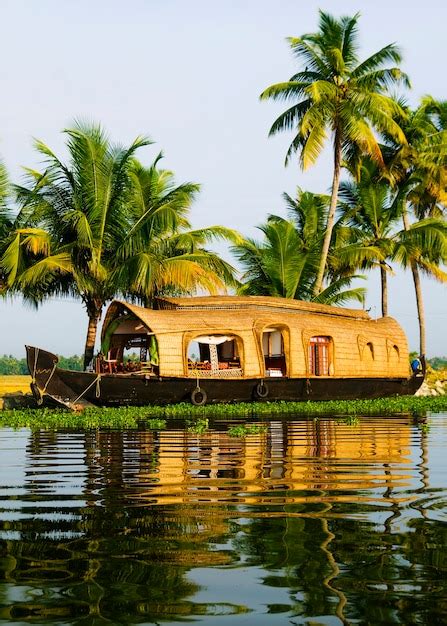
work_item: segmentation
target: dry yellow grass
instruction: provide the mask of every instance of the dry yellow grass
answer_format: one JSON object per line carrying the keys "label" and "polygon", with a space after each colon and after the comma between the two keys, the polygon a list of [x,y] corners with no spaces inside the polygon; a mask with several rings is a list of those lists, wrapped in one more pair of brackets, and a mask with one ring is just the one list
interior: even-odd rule
{"label": "dry yellow grass", "polygon": [[6,375],[4,376],[0,376],[0,398],[8,393],[12,393],[21,391],[24,393],[30,392],[30,387],[31,377],[27,375]]}
{"label": "dry yellow grass", "polygon": [[444,382],[447,381],[447,369],[434,370],[430,367],[427,368],[426,382],[431,386],[432,386],[438,381]]}

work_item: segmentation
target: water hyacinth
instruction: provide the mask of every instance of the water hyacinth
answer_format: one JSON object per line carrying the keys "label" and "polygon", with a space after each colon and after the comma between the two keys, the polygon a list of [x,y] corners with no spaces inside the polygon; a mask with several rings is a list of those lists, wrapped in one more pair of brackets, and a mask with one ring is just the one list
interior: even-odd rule
{"label": "water hyacinth", "polygon": [[60,409],[39,409],[5,410],[0,412],[0,426],[18,428],[26,427],[31,429],[86,428],[111,428],[115,429],[145,427],[153,429],[163,429],[166,419],[205,420],[209,419],[244,418],[254,419],[272,416],[309,417],[321,415],[349,416],[366,415],[388,415],[413,412],[440,411],[447,410],[447,396],[429,397],[400,396],[401,397],[343,401],[307,402],[261,402],[230,404],[219,404],[197,407],[187,403],[163,406],[125,407],[109,408],[93,407],[85,409],[81,414]]}

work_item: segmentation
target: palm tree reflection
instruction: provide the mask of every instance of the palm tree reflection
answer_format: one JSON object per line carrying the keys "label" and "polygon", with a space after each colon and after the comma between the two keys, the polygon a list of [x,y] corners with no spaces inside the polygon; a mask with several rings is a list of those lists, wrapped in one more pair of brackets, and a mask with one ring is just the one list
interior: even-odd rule
{"label": "palm tree reflection", "polygon": [[[251,597],[244,604],[226,596],[224,590],[215,590],[220,602],[194,602],[199,587],[188,574],[199,568],[232,568],[234,579],[250,576],[250,567],[263,572],[258,594],[261,607],[266,585],[279,602],[268,602],[265,610],[293,617],[335,615],[344,625],[369,611],[378,625],[397,613],[404,624],[408,605],[396,603],[401,592],[395,584],[396,572],[402,573],[402,557],[420,567],[404,571],[408,585],[423,585],[433,580],[420,548],[428,544],[418,526],[415,534],[409,530],[414,474],[410,452],[413,427],[409,418],[389,419],[374,418],[351,425],[332,419],[287,422],[271,421],[267,432],[240,439],[230,438],[221,423],[200,436],[174,424],[167,431],[93,431],[78,433],[33,432],[27,451],[25,490],[16,520],[1,525],[17,534],[1,542],[1,576],[4,583],[23,589],[12,603],[3,598],[2,619],[25,619],[117,621],[211,615],[215,610],[235,613],[253,609]],[[430,536],[441,540],[440,529],[433,525]],[[423,469],[422,493],[427,486],[427,470]],[[382,593],[382,609],[378,609],[376,593]]]}

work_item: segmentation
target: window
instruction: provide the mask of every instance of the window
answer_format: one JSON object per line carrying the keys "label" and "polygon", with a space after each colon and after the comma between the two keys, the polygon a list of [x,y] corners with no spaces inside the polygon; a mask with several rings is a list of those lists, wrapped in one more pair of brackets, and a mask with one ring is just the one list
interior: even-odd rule
{"label": "window", "polygon": [[264,360],[265,374],[266,376],[279,377],[286,376],[287,369],[284,348],[284,341],[282,331],[276,328],[268,328],[263,331],[262,338],[262,344]]}
{"label": "window", "polygon": [[309,349],[309,368],[310,374],[317,376],[327,376],[333,374],[332,337],[324,336],[315,336],[310,338]]}
{"label": "window", "polygon": [[238,342],[237,338],[233,336],[220,335],[198,336],[188,344],[187,357],[188,372],[190,376],[211,377],[235,377],[242,376],[242,368]]}

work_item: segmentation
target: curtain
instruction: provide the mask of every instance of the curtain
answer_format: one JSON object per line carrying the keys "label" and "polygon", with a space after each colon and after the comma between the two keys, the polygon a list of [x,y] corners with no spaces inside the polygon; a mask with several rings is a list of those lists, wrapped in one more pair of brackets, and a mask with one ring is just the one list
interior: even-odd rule
{"label": "curtain", "polygon": [[231,336],[214,336],[201,336],[197,337],[192,340],[196,342],[211,345],[219,345],[228,341],[231,341],[235,338]]}

